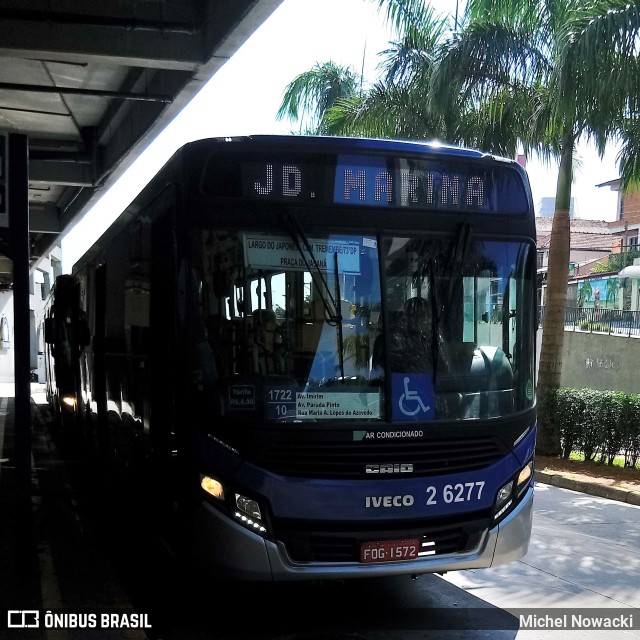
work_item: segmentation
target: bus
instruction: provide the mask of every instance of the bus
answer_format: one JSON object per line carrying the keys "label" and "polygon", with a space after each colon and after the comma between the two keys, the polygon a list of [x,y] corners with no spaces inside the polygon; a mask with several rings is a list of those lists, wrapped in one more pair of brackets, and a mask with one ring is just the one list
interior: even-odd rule
{"label": "bus", "polygon": [[74,430],[82,428],[82,417],[78,413],[78,404],[77,399],[81,388],[80,373],[80,356],[82,349],[88,345],[89,341],[88,325],[79,304],[79,285],[73,276],[64,274],[56,277],[53,287],[44,305],[44,347],[45,393],[54,418],[53,424],[59,426],[61,433],[66,433],[73,438],[83,434],[76,434]]}
{"label": "bus", "polygon": [[112,471],[146,482],[145,494],[181,532],[177,536],[203,569],[240,581],[323,580],[432,573],[495,566],[521,558],[527,551],[531,532],[536,428],[535,390],[536,262],[534,211],[526,171],[514,161],[470,149],[425,142],[320,136],[246,136],[198,140],[182,146],[105,233],[74,266],[71,274],[78,288],[78,318],[87,323],[90,340],[80,351],[77,409],[98,458]]}

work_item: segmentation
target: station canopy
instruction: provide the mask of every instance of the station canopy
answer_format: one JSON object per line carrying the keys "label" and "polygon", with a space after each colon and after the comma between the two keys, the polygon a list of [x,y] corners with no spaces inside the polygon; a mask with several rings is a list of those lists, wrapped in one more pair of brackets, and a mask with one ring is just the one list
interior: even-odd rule
{"label": "station canopy", "polygon": [[[138,157],[146,147],[271,14],[283,0],[140,0],[136,2],[69,0],[0,0],[0,131],[24,134],[28,137],[29,213],[30,268],[34,267],[57,244],[59,235],[77,221]],[[0,238],[0,289],[12,288],[11,246],[5,233]]]}

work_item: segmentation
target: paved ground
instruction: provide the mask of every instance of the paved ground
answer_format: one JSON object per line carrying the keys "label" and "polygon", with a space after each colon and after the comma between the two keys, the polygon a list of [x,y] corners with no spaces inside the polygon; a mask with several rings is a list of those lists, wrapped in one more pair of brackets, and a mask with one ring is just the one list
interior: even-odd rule
{"label": "paved ground", "polygon": [[[73,492],[46,425],[42,421],[39,406],[45,404],[42,384],[32,386],[33,432],[33,474],[31,503],[28,507],[29,514],[24,513],[14,496],[15,468],[12,463],[13,435],[12,413],[13,391],[0,384],[0,445],[4,446],[0,461],[0,512],[10,516],[0,518],[0,600],[0,617],[5,615],[3,609],[27,609],[56,611],[93,609],[132,612],[132,606],[118,585],[111,567],[100,559],[92,532],[84,527]],[[581,467],[567,462],[552,469],[542,461],[536,473],[536,481],[640,506],[640,481],[629,481],[607,476],[608,468],[602,467],[602,476],[594,476],[592,468],[588,473],[581,473]],[[107,638],[115,640],[135,640],[147,637],[141,629],[112,630]],[[24,640],[41,640],[43,629],[29,631],[24,630],[20,637]],[[0,637],[6,629],[4,619],[0,619]],[[88,633],[86,639],[96,637]]]}

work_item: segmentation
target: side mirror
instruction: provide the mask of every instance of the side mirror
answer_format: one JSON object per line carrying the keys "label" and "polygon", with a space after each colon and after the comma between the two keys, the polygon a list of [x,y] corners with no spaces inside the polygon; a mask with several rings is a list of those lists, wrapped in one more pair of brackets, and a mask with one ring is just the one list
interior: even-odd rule
{"label": "side mirror", "polygon": [[45,318],[44,323],[44,337],[45,343],[50,344],[54,344],[55,340],[55,334],[54,319],[50,317],[49,318]]}

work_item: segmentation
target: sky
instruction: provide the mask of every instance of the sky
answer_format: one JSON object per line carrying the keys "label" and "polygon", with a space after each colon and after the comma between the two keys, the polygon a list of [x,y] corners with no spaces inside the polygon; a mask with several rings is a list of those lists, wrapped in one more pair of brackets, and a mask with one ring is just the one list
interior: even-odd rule
{"label": "sky", "polygon": [[[289,133],[298,129],[296,123],[275,120],[286,86],[297,76],[319,62],[331,61],[362,71],[368,80],[375,80],[379,56],[393,36],[372,0],[285,0],[143,153],[122,177],[62,239],[63,271],[69,273],[74,263],[109,226],[179,147],[188,141],[213,136],[231,136],[251,134]],[[575,171],[573,190],[577,217],[614,220],[617,196],[607,188],[598,188],[594,185],[619,177],[615,162],[615,149],[609,150],[601,162],[591,147],[580,145],[581,167]],[[528,158],[527,165],[535,205],[544,197],[553,197],[556,191],[557,163],[548,165]],[[445,14],[456,10],[453,0],[431,0],[436,11]]]}

